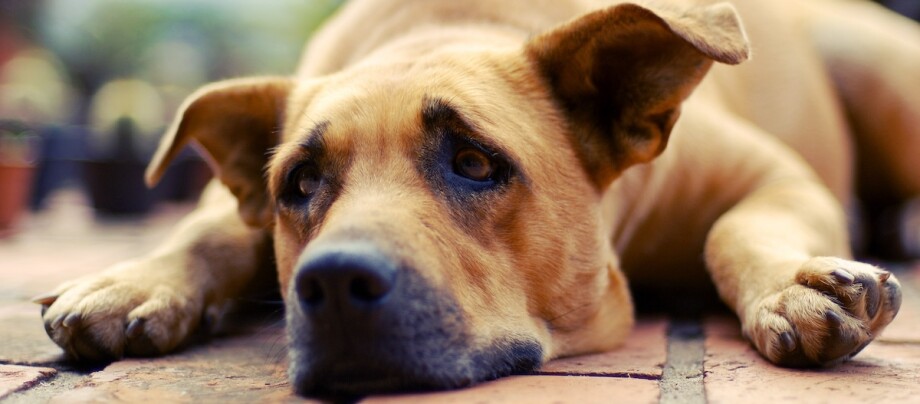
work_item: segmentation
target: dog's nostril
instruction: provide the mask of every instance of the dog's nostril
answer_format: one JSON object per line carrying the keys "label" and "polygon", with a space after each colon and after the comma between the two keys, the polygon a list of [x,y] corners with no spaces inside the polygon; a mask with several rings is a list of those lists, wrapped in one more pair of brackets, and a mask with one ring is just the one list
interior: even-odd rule
{"label": "dog's nostril", "polygon": [[380,276],[372,276],[360,276],[352,279],[349,289],[351,297],[358,300],[370,303],[375,302],[385,297],[392,288],[390,280]]}
{"label": "dog's nostril", "polygon": [[298,292],[301,300],[308,305],[318,305],[323,301],[324,295],[322,287],[319,281],[315,278],[309,278],[300,283]]}

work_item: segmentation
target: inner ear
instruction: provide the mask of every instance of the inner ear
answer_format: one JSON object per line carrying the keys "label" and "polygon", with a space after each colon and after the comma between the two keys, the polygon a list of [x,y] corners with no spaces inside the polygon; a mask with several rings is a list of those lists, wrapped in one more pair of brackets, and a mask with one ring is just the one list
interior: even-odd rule
{"label": "inner ear", "polygon": [[648,9],[634,4],[623,4],[585,15],[535,38],[526,45],[525,54],[538,68],[570,124],[573,143],[587,169],[603,187],[620,172],[631,165],[650,161],[664,150],[670,133],[680,113],[680,106],[704,76],[713,61],[737,64],[749,57],[747,42],[734,9],[724,4],[681,11]]}
{"label": "inner ear", "polygon": [[269,202],[263,171],[268,161],[270,150],[280,143],[284,113],[288,95],[293,85],[292,80],[285,78],[254,78],[225,81],[206,86],[187,99],[170,128],[164,137],[147,170],[146,177],[148,185],[155,185],[171,161],[189,141],[199,144],[207,154],[216,177],[229,188],[238,199],[240,215],[246,223],[252,226],[266,226],[271,222],[273,215]]}

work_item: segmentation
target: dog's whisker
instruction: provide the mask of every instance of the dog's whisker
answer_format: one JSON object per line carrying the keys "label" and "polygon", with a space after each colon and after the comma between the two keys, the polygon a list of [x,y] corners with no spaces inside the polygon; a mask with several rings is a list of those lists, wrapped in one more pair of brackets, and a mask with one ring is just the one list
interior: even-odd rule
{"label": "dog's whisker", "polygon": [[579,306],[575,307],[565,312],[547,320],[547,324],[552,324],[557,321],[569,315],[581,310],[591,307],[591,303]]}

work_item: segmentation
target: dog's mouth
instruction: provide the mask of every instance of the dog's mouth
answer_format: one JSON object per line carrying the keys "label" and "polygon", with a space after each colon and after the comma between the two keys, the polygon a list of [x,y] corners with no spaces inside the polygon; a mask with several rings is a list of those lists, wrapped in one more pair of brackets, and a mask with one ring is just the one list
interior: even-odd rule
{"label": "dog's mouth", "polygon": [[322,393],[359,395],[374,392],[382,392],[395,391],[406,388],[413,389],[424,389],[426,386],[418,385],[414,386],[406,376],[393,373],[393,369],[370,367],[366,364],[351,363],[347,364],[340,363],[333,366],[329,372],[323,372],[323,376],[315,384],[317,388],[312,390]]}
{"label": "dog's mouth", "polygon": [[[527,374],[537,369],[542,362],[542,350],[535,341],[504,341],[482,349],[467,351],[461,346],[445,346],[433,357],[413,357],[405,348],[395,347],[387,352],[402,352],[399,358],[392,357],[382,360],[378,357],[359,360],[350,357],[336,358],[326,357],[320,361],[304,360],[291,363],[290,374],[296,393],[306,396],[362,396],[372,394],[414,392],[445,390],[465,387],[481,382],[515,374]],[[302,358],[303,351],[292,346],[292,358]]]}
{"label": "dog's mouth", "polygon": [[309,396],[314,395],[340,395],[359,396],[374,394],[415,391],[426,391],[448,389],[466,386],[473,382],[467,377],[462,377],[456,380],[433,380],[431,375],[420,374],[416,369],[404,369],[396,366],[386,367],[356,363],[352,363],[347,365],[337,364],[325,369],[319,366],[313,373],[314,377],[311,381],[303,379],[296,381],[295,389],[298,394]]}
{"label": "dog's mouth", "polygon": [[481,337],[472,333],[465,314],[450,292],[434,287],[410,267],[391,257],[374,243],[349,241],[315,246],[302,259],[286,300],[290,361],[289,376],[296,391],[301,395],[332,394],[358,395],[404,391],[435,390],[456,388],[518,372],[530,372],[542,363],[542,349],[538,342],[526,335]]}

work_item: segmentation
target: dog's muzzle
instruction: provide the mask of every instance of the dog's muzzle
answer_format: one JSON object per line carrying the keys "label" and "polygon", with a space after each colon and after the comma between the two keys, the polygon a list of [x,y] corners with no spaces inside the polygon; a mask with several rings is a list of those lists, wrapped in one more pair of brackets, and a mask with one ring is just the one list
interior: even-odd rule
{"label": "dog's muzzle", "polygon": [[389,256],[374,243],[365,241],[342,241],[311,245],[300,258],[289,290],[286,315],[290,346],[290,378],[298,394],[364,394],[400,390],[424,390],[454,388],[516,372],[531,371],[542,362],[542,350],[537,342],[507,338],[496,341],[474,341],[467,329],[462,312],[449,292],[432,287],[413,268]]}

